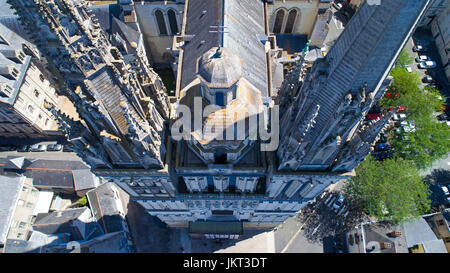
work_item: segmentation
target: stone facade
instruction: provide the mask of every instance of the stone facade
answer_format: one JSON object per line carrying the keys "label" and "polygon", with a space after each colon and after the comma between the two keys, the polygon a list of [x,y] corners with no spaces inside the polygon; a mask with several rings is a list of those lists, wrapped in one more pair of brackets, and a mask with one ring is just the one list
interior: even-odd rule
{"label": "stone facade", "polygon": [[[309,71],[304,65],[305,55],[300,56],[278,91],[273,84],[278,53],[270,25],[273,19],[265,14],[267,7],[276,8],[310,5],[313,10],[329,7],[329,1],[267,1],[197,0],[139,3],[120,1],[123,21],[139,35],[117,24],[122,31],[105,33],[80,0],[31,1],[21,0],[12,4],[29,28],[42,34],[41,46],[57,71],[66,79],[67,93],[77,107],[81,121],[75,121],[54,107],[48,107],[57,118],[61,127],[95,173],[104,180],[116,183],[149,211],[170,226],[187,227],[190,222],[202,221],[243,223],[244,227],[273,227],[295,214],[330,185],[354,175],[353,169],[369,154],[371,145],[389,120],[389,116],[365,127],[361,122],[367,112],[381,97],[389,82],[386,78],[402,48],[416,25],[429,1],[405,0],[384,0],[380,6],[362,5],[326,57],[316,61]],[[163,84],[146,61],[147,49],[139,21],[140,5],[181,5],[184,1],[183,23],[171,47],[176,54],[177,78],[176,103],[169,105]],[[276,103],[281,107],[280,145],[276,151],[265,151],[261,148],[267,142],[250,138],[252,130],[244,130],[243,139],[221,139],[222,133],[239,122],[231,113],[252,107],[264,110],[255,114],[258,118],[254,120],[264,128],[276,130],[277,118],[267,114],[276,112]],[[205,105],[217,104],[217,108],[199,118],[201,127],[210,120],[219,130],[215,130],[212,139],[205,139],[201,131],[194,132],[189,139],[176,140],[166,127],[170,121],[172,126],[181,116],[179,108],[194,108],[196,96]],[[291,32],[302,33],[302,20],[312,21],[318,14],[306,12],[295,19]],[[211,33],[209,27],[219,23],[226,31]],[[251,123],[251,114],[241,119]],[[138,38],[132,41],[125,32]],[[168,21],[167,29],[175,29]],[[137,23],[132,21],[137,13]]]}
{"label": "stone facade", "polygon": [[[39,61],[39,55],[34,46],[11,29],[0,23],[0,131],[0,136],[6,138],[35,138],[61,135],[58,129],[58,125],[50,113],[44,106],[45,102],[59,106],[61,103],[61,99],[56,92],[55,87],[49,80],[47,71],[42,66]],[[35,50],[29,50],[30,47]]]}

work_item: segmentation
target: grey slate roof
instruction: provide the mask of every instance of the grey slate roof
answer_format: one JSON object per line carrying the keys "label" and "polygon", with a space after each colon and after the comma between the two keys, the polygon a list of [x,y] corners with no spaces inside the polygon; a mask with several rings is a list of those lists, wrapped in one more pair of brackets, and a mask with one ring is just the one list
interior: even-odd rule
{"label": "grey slate roof", "polygon": [[97,221],[104,230],[105,233],[109,233],[119,231],[123,231],[122,218],[119,214],[119,210],[116,202],[121,202],[121,199],[115,199],[115,195],[112,188],[115,185],[111,183],[105,183],[90,191],[86,194],[88,199],[89,204],[93,215]]}
{"label": "grey slate roof", "polygon": [[448,253],[448,252],[442,239],[435,239],[437,240],[427,241],[423,242],[422,244],[426,253]]}
{"label": "grey slate roof", "polygon": [[196,66],[198,58],[213,47],[218,47],[218,33],[209,33],[210,29],[209,26],[216,26],[219,24],[226,27],[222,42],[224,47],[240,57],[243,61],[244,67],[244,77],[256,87],[260,90],[263,96],[268,96],[266,61],[265,51],[263,41],[265,39],[263,3],[257,0],[245,0],[239,1],[223,0],[190,0],[187,10],[186,35],[193,35],[192,39],[185,45],[182,63],[181,90],[196,79]]}
{"label": "grey slate roof", "polygon": [[82,214],[86,212],[90,208],[84,207],[83,208],[67,209],[63,211],[54,212],[50,213],[41,213],[37,215],[35,222],[32,229],[49,235],[54,234],[67,233],[71,235],[71,240],[83,240],[85,235],[76,226],[72,225],[73,221],[77,220]]}
{"label": "grey slate roof", "polygon": [[111,34],[118,33],[119,33],[121,37],[127,41],[129,45],[133,42],[135,42],[137,46],[138,45],[140,40],[140,33],[127,25],[124,22],[114,17],[112,19],[112,23],[110,32]]}
{"label": "grey slate roof", "polygon": [[0,176],[0,191],[2,195],[0,199],[0,243],[5,243],[6,239],[14,212],[24,183],[25,177],[10,177]]}
{"label": "grey slate roof", "polygon": [[420,218],[410,221],[403,223],[403,226],[407,242],[408,248],[418,244],[423,244],[424,242],[433,241],[437,239],[436,235],[432,230],[428,223],[421,216]]}
{"label": "grey slate roof", "polygon": [[114,17],[119,17],[120,15],[120,6],[117,4],[112,4],[108,5],[92,5],[87,8],[90,9],[97,19],[102,29],[107,32],[111,29],[112,21]]}
{"label": "grey slate roof", "polygon": [[[21,163],[18,157],[9,156],[5,159],[1,157],[0,162],[0,174],[6,174],[5,169],[17,171],[21,171],[26,177],[33,179],[33,186],[40,188],[45,187],[67,189],[71,189],[77,191],[95,188],[98,184],[98,179],[91,172],[89,168],[83,163],[79,161],[54,160],[34,159],[24,159]],[[17,167],[21,164],[21,168]]]}
{"label": "grey slate roof", "polygon": [[75,190],[78,191],[84,190],[91,189],[95,188],[97,185],[97,180],[98,180],[90,170],[91,169],[75,169],[77,170],[73,170],[73,178],[75,182]]}

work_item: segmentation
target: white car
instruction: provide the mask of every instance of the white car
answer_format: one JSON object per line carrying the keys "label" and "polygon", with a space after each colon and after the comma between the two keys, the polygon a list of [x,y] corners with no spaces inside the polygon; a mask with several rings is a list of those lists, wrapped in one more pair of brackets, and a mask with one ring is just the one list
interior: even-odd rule
{"label": "white car", "polygon": [[424,47],[421,45],[416,45],[413,47],[413,51],[418,52],[424,51]]}
{"label": "white car", "polygon": [[416,57],[416,62],[420,63],[421,62],[431,61],[430,60],[430,58],[428,56],[424,55],[420,55]]}
{"label": "white car", "polygon": [[412,73],[412,68],[410,66],[406,66],[405,69],[408,71],[406,72]]}
{"label": "white car", "polygon": [[445,186],[441,186],[441,188],[446,196],[449,196],[450,194],[450,193],[447,187]]}
{"label": "white car", "polygon": [[424,61],[426,62],[422,62],[419,64],[419,68],[424,69],[428,69],[435,68],[437,66],[436,62],[432,61]]}
{"label": "white car", "polygon": [[46,151],[46,145],[40,144],[34,144],[36,145],[32,145],[31,150],[30,148],[31,152],[42,152]]}

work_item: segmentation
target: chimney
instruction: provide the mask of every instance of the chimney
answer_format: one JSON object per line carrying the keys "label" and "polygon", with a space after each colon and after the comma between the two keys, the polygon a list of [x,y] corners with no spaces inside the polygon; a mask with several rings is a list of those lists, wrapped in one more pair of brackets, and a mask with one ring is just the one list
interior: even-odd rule
{"label": "chimney", "polygon": [[391,249],[392,247],[392,243],[388,242],[380,242],[380,248],[383,249]]}
{"label": "chimney", "polygon": [[389,233],[390,236],[395,237],[401,237],[402,236],[402,232],[400,231],[391,231],[393,232]]}

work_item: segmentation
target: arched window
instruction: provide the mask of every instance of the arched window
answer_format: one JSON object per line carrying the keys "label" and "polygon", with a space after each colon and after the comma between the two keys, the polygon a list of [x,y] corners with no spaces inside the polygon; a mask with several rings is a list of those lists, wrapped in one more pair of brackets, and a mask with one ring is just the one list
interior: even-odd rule
{"label": "arched window", "polygon": [[169,9],[168,12],[168,17],[170,28],[173,36],[174,35],[178,33],[178,25],[175,11],[173,9]]}
{"label": "arched window", "polygon": [[277,11],[276,15],[273,29],[273,33],[281,33],[281,30],[283,25],[285,13],[285,11],[281,9]]}
{"label": "arched window", "polygon": [[160,34],[161,35],[166,35],[168,34],[165,22],[164,16],[161,10],[157,10],[155,13],[155,15],[157,22]]}
{"label": "arched window", "polygon": [[286,25],[284,33],[292,33],[294,28],[294,24],[296,20],[297,15],[297,11],[296,9],[292,9],[288,14]]}

